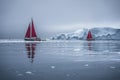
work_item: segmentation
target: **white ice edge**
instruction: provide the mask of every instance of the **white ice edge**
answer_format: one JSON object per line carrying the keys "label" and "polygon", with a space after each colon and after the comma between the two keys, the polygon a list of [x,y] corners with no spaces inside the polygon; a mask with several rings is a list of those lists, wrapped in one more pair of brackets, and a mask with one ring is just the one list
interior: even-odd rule
{"label": "white ice edge", "polygon": [[34,43],[47,42],[80,42],[84,43],[82,42],[93,43],[101,43],[105,42],[108,43],[106,42],[115,43],[120,43],[120,41],[115,41],[117,40],[113,41],[101,40],[92,41],[80,40],[53,40],[39,41],[26,41],[22,39],[0,39],[0,43]]}
{"label": "white ice edge", "polygon": [[102,59],[104,60],[100,59],[102,60],[72,60],[75,62],[84,62],[82,61],[89,62],[102,62],[105,61],[103,62],[108,61],[115,61],[120,62],[120,59],[106,59],[108,60]]}

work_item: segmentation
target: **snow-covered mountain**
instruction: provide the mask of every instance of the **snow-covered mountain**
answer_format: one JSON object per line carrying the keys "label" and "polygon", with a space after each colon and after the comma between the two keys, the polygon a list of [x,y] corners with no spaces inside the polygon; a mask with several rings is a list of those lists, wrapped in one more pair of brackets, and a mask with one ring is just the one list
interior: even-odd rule
{"label": "snow-covered mountain", "polygon": [[[99,40],[105,40],[103,39],[112,40],[118,40],[119,39],[120,41],[120,29],[108,28],[109,27],[105,28],[93,28],[89,30],[93,33],[92,34],[94,39]],[[81,29],[74,32],[68,33],[62,33],[57,35],[53,37],[52,36],[52,40],[85,40],[88,32],[88,29]]]}

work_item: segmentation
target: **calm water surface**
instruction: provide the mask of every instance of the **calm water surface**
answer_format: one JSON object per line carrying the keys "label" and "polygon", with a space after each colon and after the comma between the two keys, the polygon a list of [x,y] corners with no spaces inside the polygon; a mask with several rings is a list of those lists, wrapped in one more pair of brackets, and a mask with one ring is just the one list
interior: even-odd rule
{"label": "calm water surface", "polygon": [[0,80],[120,80],[120,41],[54,41],[36,42],[30,42],[18,41],[20,42],[14,41],[0,41]]}

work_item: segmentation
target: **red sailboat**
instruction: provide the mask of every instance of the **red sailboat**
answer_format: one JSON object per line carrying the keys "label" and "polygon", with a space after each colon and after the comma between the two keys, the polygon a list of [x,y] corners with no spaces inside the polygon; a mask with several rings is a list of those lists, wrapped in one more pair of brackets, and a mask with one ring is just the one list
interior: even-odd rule
{"label": "red sailboat", "polygon": [[33,19],[31,19],[31,23],[29,25],[25,36],[25,40],[28,41],[40,41],[41,39],[37,37],[34,26]]}
{"label": "red sailboat", "polygon": [[94,40],[92,34],[90,30],[89,31],[87,35],[87,40],[90,40],[88,41],[93,40]]}

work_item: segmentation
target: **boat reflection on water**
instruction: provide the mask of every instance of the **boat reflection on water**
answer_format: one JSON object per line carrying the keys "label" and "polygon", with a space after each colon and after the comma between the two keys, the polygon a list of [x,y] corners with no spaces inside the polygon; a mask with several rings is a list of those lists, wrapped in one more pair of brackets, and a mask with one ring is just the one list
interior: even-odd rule
{"label": "boat reflection on water", "polygon": [[30,60],[31,63],[33,63],[35,55],[35,53],[36,43],[26,43],[25,45],[26,47],[27,55]]}
{"label": "boat reflection on water", "polygon": [[92,43],[90,42],[88,42],[88,50],[92,50]]}

